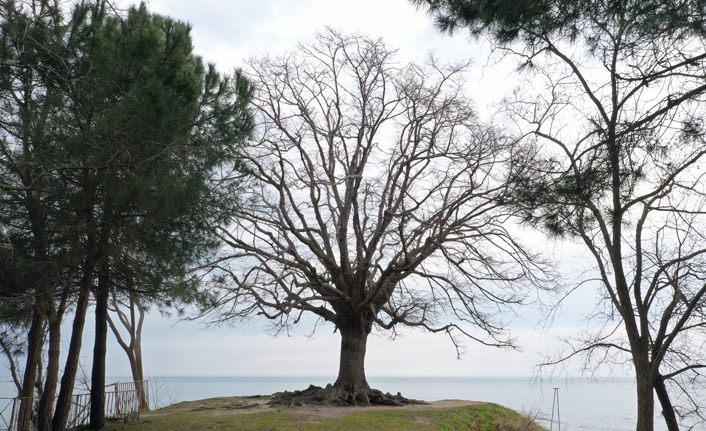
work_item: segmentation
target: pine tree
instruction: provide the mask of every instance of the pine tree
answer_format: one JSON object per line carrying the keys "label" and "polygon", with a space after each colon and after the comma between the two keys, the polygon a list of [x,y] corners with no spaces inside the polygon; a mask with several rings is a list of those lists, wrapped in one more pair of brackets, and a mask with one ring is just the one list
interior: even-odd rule
{"label": "pine tree", "polygon": [[[670,431],[679,430],[677,416],[681,413],[700,413],[699,405],[688,396],[689,388],[704,384],[700,369],[706,366],[706,357],[695,341],[703,338],[706,291],[702,276],[706,269],[705,206],[706,189],[701,178],[706,161],[706,134],[703,123],[706,94],[706,4],[701,1],[644,0],[564,1],[551,0],[495,1],[467,0],[416,0],[430,9],[443,30],[469,29],[475,35],[490,35],[499,45],[498,50],[516,58],[535,86],[535,93],[521,92],[506,105],[514,124],[521,125],[526,151],[518,152],[512,198],[505,202],[522,212],[526,222],[554,237],[569,237],[582,243],[592,258],[605,307],[593,317],[601,320],[596,332],[574,344],[565,358],[587,351],[589,355],[632,364],[636,379],[638,431],[652,431],[655,393],[662,407],[662,414]],[[673,403],[674,393],[687,393],[685,408],[680,411]]]}
{"label": "pine tree", "polygon": [[[46,383],[38,415],[39,430],[64,429],[78,362],[86,310],[93,289],[96,299],[96,335],[93,354],[91,427],[99,430],[103,425],[107,302],[110,291],[137,287],[142,298],[163,300],[192,291],[194,284],[186,282],[187,267],[208,254],[217,244],[211,226],[227,223],[235,198],[214,192],[219,188],[237,187],[242,173],[239,153],[253,126],[247,106],[253,90],[241,74],[222,75],[193,53],[189,25],[150,13],[144,5],[132,8],[123,16],[116,15],[100,0],[76,4],[66,18],[55,2],[37,1],[31,4],[4,3],[2,67],[9,72],[0,83],[4,102],[8,109],[2,143],[3,158],[0,171],[3,212],[2,228],[6,238],[14,238],[11,247],[33,268],[21,274],[36,274],[41,281],[22,288],[33,301],[23,393],[31,394],[37,357],[44,344],[44,328],[49,324],[49,353]],[[60,325],[65,309],[75,308],[74,326],[54,417],[50,420],[59,369]],[[22,427],[29,427],[29,402],[23,411]],[[33,40],[32,49],[18,44]],[[26,100],[17,100],[18,87]],[[34,31],[40,36],[26,37],[28,31]],[[226,179],[225,171],[238,173]]]}

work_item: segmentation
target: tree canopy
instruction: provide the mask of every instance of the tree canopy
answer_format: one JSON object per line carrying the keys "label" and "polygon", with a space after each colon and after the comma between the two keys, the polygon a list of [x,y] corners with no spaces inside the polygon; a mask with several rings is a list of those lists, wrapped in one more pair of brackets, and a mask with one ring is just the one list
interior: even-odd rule
{"label": "tree canopy", "polygon": [[332,324],[342,334],[340,373],[333,387],[311,395],[310,400],[348,403],[397,402],[370,389],[365,379],[364,362],[367,336],[375,327],[394,332],[399,324],[449,334],[455,342],[466,337],[491,345],[511,346],[497,312],[522,300],[524,287],[533,281],[538,264],[517,242],[504,224],[511,215],[500,208],[498,199],[507,191],[502,172],[514,143],[480,121],[463,91],[463,65],[443,66],[430,57],[425,64],[398,65],[393,51],[381,41],[359,36],[347,36],[328,30],[298,50],[278,59],[264,58],[251,63],[250,75],[258,88],[253,100],[258,112],[258,134],[246,158],[253,175],[242,205],[236,209],[233,226],[223,226],[220,234],[227,245],[218,270],[225,274],[216,320],[236,319],[256,312],[284,327],[294,323],[306,312]]}
{"label": "tree canopy", "polygon": [[[96,341],[94,348],[93,428],[102,428],[107,301],[111,290],[129,290],[148,299],[173,297],[178,291],[173,286],[183,287],[188,268],[215,250],[218,242],[211,227],[228,222],[235,199],[214,190],[238,186],[242,170],[239,154],[254,125],[248,107],[253,88],[239,72],[225,76],[193,54],[189,25],[148,12],[144,3],[119,16],[103,1],[78,2],[69,8],[48,0],[2,3],[2,27],[0,95],[4,108],[0,132],[0,188],[3,243],[3,263],[14,276],[0,281],[16,287],[7,299],[24,298],[29,322],[21,428],[28,427],[32,393],[46,326],[49,340],[46,380],[39,405],[38,429],[63,429],[73,387],[87,305],[93,290],[96,297]],[[73,332],[52,427],[50,422],[59,371],[60,329],[65,310],[75,309]]]}
{"label": "tree canopy", "polygon": [[584,0],[409,0],[414,4],[429,11],[442,31],[468,30],[475,36],[488,35],[503,44],[520,41],[532,44],[544,36],[583,42],[601,33],[595,31],[596,26],[607,26],[619,20],[631,19],[631,25],[623,30],[626,36],[635,37],[642,35],[651,37],[660,35],[664,37],[677,38],[681,35],[703,35],[706,30],[706,5],[700,0],[602,0],[598,1]]}
{"label": "tree canopy", "polygon": [[[522,211],[526,222],[552,235],[580,240],[595,265],[592,275],[606,306],[592,317],[594,331],[572,343],[569,351],[556,362],[584,353],[599,363],[631,363],[637,380],[638,431],[653,430],[654,393],[661,404],[663,417],[670,431],[679,430],[678,417],[700,412],[698,403],[689,396],[689,388],[704,384],[701,370],[706,364],[703,348],[706,285],[702,278],[706,253],[706,192],[703,179],[706,150],[703,122],[706,91],[704,4],[698,1],[534,1],[516,2],[524,11],[515,15],[505,5],[513,2],[446,1],[414,2],[427,5],[444,29],[467,28],[475,34],[488,34],[498,42],[498,52],[517,59],[535,88],[516,92],[505,104],[506,113],[524,136],[524,151],[517,153],[510,205]],[[677,392],[687,395],[679,406],[672,403]]]}

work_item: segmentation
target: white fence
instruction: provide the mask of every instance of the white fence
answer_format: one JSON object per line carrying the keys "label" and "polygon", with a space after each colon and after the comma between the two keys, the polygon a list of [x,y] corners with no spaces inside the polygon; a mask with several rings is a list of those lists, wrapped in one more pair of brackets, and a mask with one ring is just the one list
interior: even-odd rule
{"label": "white fence", "polygon": [[[132,382],[118,382],[106,386],[105,399],[105,413],[106,419],[120,419],[149,408],[149,387],[148,380]],[[72,429],[89,423],[90,415],[90,393],[74,394],[71,400],[67,429]],[[13,398],[0,398],[0,431],[19,431],[18,419],[21,397]],[[36,429],[36,419],[33,412],[32,422],[29,431]]]}

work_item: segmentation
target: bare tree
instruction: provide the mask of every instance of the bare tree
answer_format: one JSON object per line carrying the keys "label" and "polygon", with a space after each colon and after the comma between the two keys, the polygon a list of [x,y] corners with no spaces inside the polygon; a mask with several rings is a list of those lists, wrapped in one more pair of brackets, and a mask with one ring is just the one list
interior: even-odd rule
{"label": "bare tree", "polygon": [[[149,408],[144,382],[141,335],[146,311],[137,295],[132,292],[129,293],[125,299],[119,298],[114,290],[111,295],[111,301],[109,305],[109,311],[113,312],[117,317],[118,324],[114,321],[109,312],[107,322],[117,341],[126,354],[128,358],[135,387],[140,396],[140,410],[148,410]],[[124,337],[120,328],[121,326],[127,334]]]}
{"label": "bare tree", "polygon": [[284,327],[297,322],[307,312],[333,324],[341,336],[339,375],[334,384],[296,394],[296,401],[352,404],[399,403],[401,399],[370,389],[366,381],[364,365],[367,338],[374,327],[394,333],[398,324],[448,334],[458,348],[459,335],[491,346],[513,346],[497,313],[524,299],[526,282],[536,282],[537,261],[516,242],[508,228],[509,215],[499,203],[506,189],[502,173],[514,145],[496,130],[480,123],[463,91],[463,66],[440,67],[431,56],[424,65],[395,63],[394,52],[380,41],[358,36],[344,36],[330,30],[318,35],[315,41],[283,57],[251,61],[251,74],[259,89],[254,102],[259,112],[259,137],[246,159],[254,174],[249,194],[243,195],[233,225],[220,231],[230,250],[218,266],[227,282],[218,301],[216,320],[227,321],[258,313]]}
{"label": "bare tree", "polygon": [[[691,26],[645,29],[645,20],[661,13],[687,14],[685,10],[661,11],[662,6],[623,8],[587,3],[576,24],[578,41],[568,42],[560,31],[536,32],[523,50],[502,49],[500,53],[518,55],[535,89],[519,92],[507,104],[510,116],[527,136],[528,150],[523,163],[516,163],[514,202],[528,222],[555,236],[578,239],[595,265],[590,282],[599,285],[604,304],[591,317],[591,331],[570,340],[569,351],[551,361],[552,365],[583,353],[588,366],[620,362],[633,366],[637,389],[637,431],[652,431],[655,392],[669,431],[679,430],[677,416],[695,413],[704,418],[702,408],[692,389],[704,385],[706,326],[706,208],[704,103],[706,88],[704,39],[693,37]],[[673,396],[681,393],[681,408],[674,408]]]}

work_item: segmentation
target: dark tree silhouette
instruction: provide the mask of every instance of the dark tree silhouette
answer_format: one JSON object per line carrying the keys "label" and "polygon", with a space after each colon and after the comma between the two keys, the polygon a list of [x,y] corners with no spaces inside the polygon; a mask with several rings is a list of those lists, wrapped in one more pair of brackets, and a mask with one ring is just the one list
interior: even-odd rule
{"label": "dark tree silhouette", "polygon": [[297,322],[303,313],[310,313],[334,325],[341,335],[339,375],[333,385],[282,396],[285,401],[352,404],[399,403],[404,399],[369,389],[364,368],[367,339],[374,327],[394,332],[399,324],[449,334],[455,344],[462,336],[493,346],[511,346],[497,313],[523,299],[522,284],[533,281],[533,270],[540,269],[507,228],[510,215],[498,204],[506,189],[502,173],[514,145],[496,130],[481,123],[463,92],[463,66],[441,67],[431,57],[424,65],[395,63],[394,52],[380,41],[357,36],[344,36],[329,30],[318,36],[315,42],[277,59],[267,58],[251,62],[251,77],[258,89],[253,101],[259,112],[259,134],[246,161],[253,172],[252,184],[234,218],[236,225],[221,230],[228,248],[218,267],[226,276],[216,308],[217,320],[227,321],[258,313],[284,327]]}
{"label": "dark tree silhouette", "polygon": [[[88,304],[94,292],[96,301],[96,333],[92,366],[91,429],[104,428],[106,334],[110,291],[129,290],[128,279],[144,299],[166,301],[179,289],[194,286],[186,280],[188,267],[217,250],[218,241],[211,226],[227,223],[231,204],[212,192],[214,176],[238,171],[221,185],[234,186],[241,174],[238,153],[253,127],[248,107],[252,88],[239,72],[223,76],[193,53],[189,25],[150,13],[143,4],[119,14],[104,0],[77,2],[71,7],[53,0],[0,1],[0,177],[0,274],[12,274],[0,280],[2,323],[27,327],[26,362],[20,387],[19,430],[26,431],[34,421],[38,430],[60,431],[66,427],[78,365]],[[68,353],[59,388],[62,318],[71,309],[75,313]],[[48,343],[45,380],[35,421],[32,405],[45,339]],[[16,303],[17,316],[4,313]]]}
{"label": "dark tree silhouette", "polygon": [[[593,316],[596,331],[572,341],[568,354],[551,362],[555,363],[585,352],[591,365],[615,361],[632,364],[636,378],[638,431],[652,431],[655,392],[669,431],[679,430],[677,416],[696,413],[703,422],[703,407],[690,389],[703,388],[704,344],[706,325],[706,236],[706,184],[703,180],[706,150],[703,122],[706,97],[705,4],[694,1],[521,1],[522,13],[512,13],[512,1],[488,2],[459,0],[414,2],[428,5],[445,29],[466,28],[478,34],[488,32],[502,44],[518,40],[524,43],[499,49],[501,53],[516,55],[538,90],[521,92],[507,103],[510,116],[527,136],[528,150],[513,176],[515,191],[510,202],[523,211],[526,221],[554,235],[579,239],[595,262],[595,277],[606,305]],[[681,409],[672,405],[675,392],[683,394]]]}

